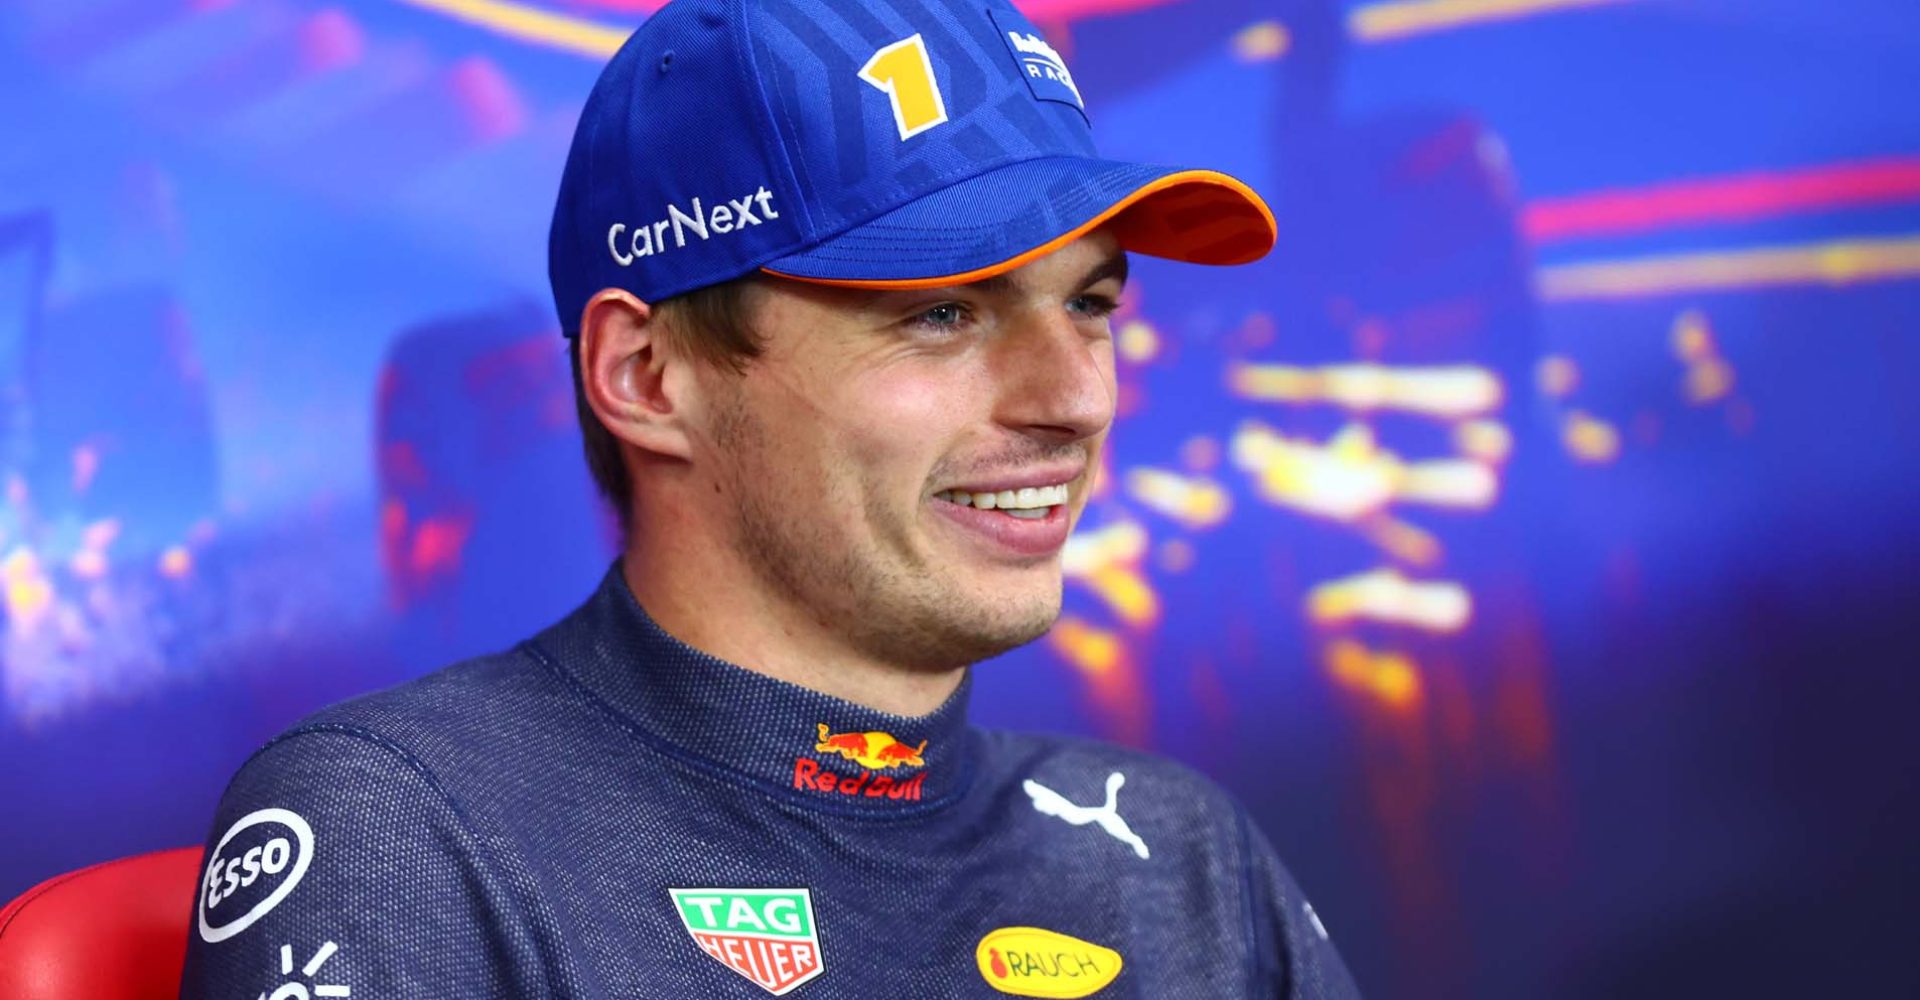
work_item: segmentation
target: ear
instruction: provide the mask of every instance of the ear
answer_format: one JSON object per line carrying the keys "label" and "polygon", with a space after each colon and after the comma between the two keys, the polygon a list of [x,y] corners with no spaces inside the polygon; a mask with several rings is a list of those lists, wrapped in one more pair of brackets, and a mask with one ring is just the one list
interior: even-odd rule
{"label": "ear", "polygon": [[687,460],[690,453],[686,422],[691,383],[690,361],[667,348],[652,307],[624,290],[609,288],[597,293],[584,307],[577,348],[581,359],[582,389],[589,405],[612,435],[637,448],[660,455]]}

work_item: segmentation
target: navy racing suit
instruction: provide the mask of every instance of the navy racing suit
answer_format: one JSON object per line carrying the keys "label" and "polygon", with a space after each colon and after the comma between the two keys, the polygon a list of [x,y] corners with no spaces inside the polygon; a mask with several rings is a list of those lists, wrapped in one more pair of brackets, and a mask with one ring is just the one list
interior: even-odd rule
{"label": "navy racing suit", "polygon": [[1343,998],[1359,994],[1318,918],[1247,813],[1213,783],[1169,760],[1097,742],[982,730],[966,722],[970,676],[941,708],[921,718],[890,715],[750,671],[687,646],[661,629],[636,602],[616,560],[593,595],[575,611],[517,646],[323,709],[274,738],[246,761],[223,794],[207,845],[181,993],[183,1000],[614,998],[882,997]]}

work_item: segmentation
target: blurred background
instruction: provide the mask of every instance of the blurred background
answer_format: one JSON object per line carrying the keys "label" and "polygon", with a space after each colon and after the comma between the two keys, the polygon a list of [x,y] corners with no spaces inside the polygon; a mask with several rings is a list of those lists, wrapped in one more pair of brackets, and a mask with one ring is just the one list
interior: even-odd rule
{"label": "blurred background", "polygon": [[[1259,266],[1220,270],[1141,259],[1117,328],[1123,396],[1107,476],[1068,552],[1067,611],[1048,638],[977,671],[980,723],[1096,735],[1184,759],[1242,796],[1280,849],[1369,994],[1381,997],[1918,996],[1914,709],[1920,654],[1920,8],[1911,0],[1030,0],[1022,5],[1072,64],[1107,155],[1230,169],[1267,194],[1282,223],[1281,249]],[[610,522],[587,478],[544,267],[548,218],[573,124],[601,63],[656,3],[649,0],[8,0],[0,25],[0,899],[93,860],[201,841],[226,778],[260,742],[318,706],[508,645],[578,605],[612,557]]]}

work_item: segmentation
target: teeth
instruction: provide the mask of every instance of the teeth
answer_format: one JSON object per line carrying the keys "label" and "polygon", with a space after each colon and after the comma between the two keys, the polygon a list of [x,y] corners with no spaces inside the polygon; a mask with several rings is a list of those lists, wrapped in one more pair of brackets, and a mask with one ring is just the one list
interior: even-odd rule
{"label": "teeth", "polygon": [[1037,518],[1045,516],[1046,508],[1067,503],[1070,491],[1065,483],[1051,486],[975,494],[957,490],[946,491],[936,494],[937,498],[962,505],[970,505],[983,510],[1001,509],[1020,517]]}

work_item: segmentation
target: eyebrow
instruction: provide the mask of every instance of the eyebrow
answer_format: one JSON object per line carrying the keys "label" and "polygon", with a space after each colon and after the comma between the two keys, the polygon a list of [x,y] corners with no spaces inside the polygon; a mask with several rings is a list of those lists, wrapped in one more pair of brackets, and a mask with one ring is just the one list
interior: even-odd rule
{"label": "eyebrow", "polygon": [[1125,250],[1116,250],[1113,254],[1091,269],[1078,285],[1083,289],[1110,278],[1116,278],[1124,288],[1128,279],[1129,269],[1129,260]]}

